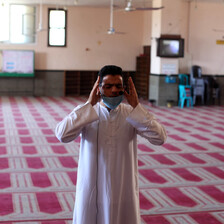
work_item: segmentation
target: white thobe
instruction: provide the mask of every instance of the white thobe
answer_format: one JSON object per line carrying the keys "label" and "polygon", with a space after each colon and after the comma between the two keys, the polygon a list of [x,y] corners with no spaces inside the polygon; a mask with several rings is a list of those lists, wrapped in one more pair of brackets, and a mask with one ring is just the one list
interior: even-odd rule
{"label": "white thobe", "polygon": [[55,132],[58,139],[62,142],[69,142],[73,140],[81,134],[81,140],[80,147],[76,193],[73,224],[140,224],[139,188],[138,183],[137,143],[137,134],[139,134],[147,139],[153,144],[160,145],[166,140],[166,133],[162,125],[158,123],[153,115],[145,109],[139,104],[134,110],[130,105],[124,104],[120,104],[116,109],[109,111],[103,106],[98,103],[93,107],[89,102],[76,108],[57,125]]}

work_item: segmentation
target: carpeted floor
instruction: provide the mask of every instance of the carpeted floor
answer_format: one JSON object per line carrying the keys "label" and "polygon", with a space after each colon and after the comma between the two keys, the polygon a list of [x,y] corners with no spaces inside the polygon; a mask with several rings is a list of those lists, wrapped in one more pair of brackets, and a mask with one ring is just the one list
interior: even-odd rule
{"label": "carpeted floor", "polygon": [[[224,224],[224,111],[224,107],[213,106],[207,107],[183,108],[150,107],[148,103],[143,101],[146,108],[152,111],[167,129],[168,137],[166,144],[162,146],[153,146],[140,136],[138,140],[138,146],[140,193],[140,199],[142,223],[147,224]],[[40,98],[26,97],[0,97],[0,223],[58,224],[71,224],[75,195],[75,189],[79,147],[79,139],[69,144],[62,144],[54,137],[54,129],[57,123],[78,104],[85,102],[85,98],[62,98],[44,97]]]}

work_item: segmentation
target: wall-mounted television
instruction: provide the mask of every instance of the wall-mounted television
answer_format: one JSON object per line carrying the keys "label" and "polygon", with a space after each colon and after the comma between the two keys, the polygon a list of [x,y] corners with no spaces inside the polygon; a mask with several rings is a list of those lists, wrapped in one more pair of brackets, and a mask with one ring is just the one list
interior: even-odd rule
{"label": "wall-mounted television", "polygon": [[184,57],[184,39],[182,38],[158,38],[157,41],[157,56],[162,57],[171,57],[173,58]]}

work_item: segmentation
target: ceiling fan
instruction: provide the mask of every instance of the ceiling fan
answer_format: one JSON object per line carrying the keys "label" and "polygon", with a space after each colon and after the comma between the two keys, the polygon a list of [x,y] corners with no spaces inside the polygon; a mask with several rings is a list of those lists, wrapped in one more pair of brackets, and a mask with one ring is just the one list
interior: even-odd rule
{"label": "ceiling fan", "polygon": [[133,7],[132,2],[132,0],[128,0],[127,3],[126,7],[123,9],[127,12],[142,10],[159,10],[164,8],[164,6],[158,7]]}
{"label": "ceiling fan", "polygon": [[113,26],[113,19],[114,5],[113,0],[111,0],[110,3],[110,26],[107,32],[107,34],[126,34],[123,32],[119,32],[115,31],[115,30]]}

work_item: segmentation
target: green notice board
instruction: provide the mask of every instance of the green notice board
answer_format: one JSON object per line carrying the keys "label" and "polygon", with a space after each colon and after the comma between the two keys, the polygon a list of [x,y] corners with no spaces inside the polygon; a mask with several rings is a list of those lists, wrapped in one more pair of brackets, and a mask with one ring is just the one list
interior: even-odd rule
{"label": "green notice board", "polygon": [[0,76],[5,77],[34,77],[34,51],[32,50],[0,50]]}

